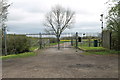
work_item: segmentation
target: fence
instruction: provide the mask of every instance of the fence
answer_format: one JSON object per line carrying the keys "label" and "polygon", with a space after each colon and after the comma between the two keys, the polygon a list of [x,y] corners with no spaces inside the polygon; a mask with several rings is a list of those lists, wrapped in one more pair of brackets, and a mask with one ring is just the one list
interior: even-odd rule
{"label": "fence", "polygon": [[[57,40],[54,34],[43,33],[39,33],[37,34],[7,34],[6,39],[7,37],[6,45],[7,43],[7,54],[16,54],[28,51],[30,51],[35,48],[39,49],[48,48],[55,48],[59,47],[57,45]],[[61,42],[60,48],[70,48],[75,47],[76,49],[80,46],[87,46],[89,47],[94,46],[93,43],[94,45],[93,41],[94,43],[93,39],[100,39],[100,34],[96,33],[91,33],[93,34],[89,33],[62,33],[60,39],[60,44]],[[4,38],[3,36],[3,40],[2,43],[3,43],[2,47],[2,51],[3,55],[5,55]],[[79,37],[81,40],[80,42],[78,39]]]}

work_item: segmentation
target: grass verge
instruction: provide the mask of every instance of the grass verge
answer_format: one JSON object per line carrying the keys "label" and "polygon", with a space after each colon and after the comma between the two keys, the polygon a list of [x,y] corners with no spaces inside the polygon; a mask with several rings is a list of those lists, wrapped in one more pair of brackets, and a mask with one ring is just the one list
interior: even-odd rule
{"label": "grass verge", "polygon": [[111,50],[101,47],[80,47],[78,48],[86,52],[82,53],[82,54],[89,55],[94,54],[99,55],[103,55],[116,54],[120,54],[120,51]]}
{"label": "grass verge", "polygon": [[102,47],[78,47],[82,50],[86,52],[82,53],[82,54],[89,55],[94,54],[99,55],[103,55],[116,54],[120,54],[120,51],[118,51],[106,49]]}
{"label": "grass verge", "polygon": [[82,50],[87,51],[103,51],[108,50],[102,47],[78,47]]}
{"label": "grass verge", "polygon": [[[120,52],[120,51],[110,50],[105,50],[105,51],[93,52],[91,53],[93,54],[102,55],[115,54],[119,54]],[[89,51],[89,53],[90,53],[90,52]]]}
{"label": "grass verge", "polygon": [[120,51],[108,50],[104,51],[102,51],[92,52],[90,51],[82,53],[82,54],[87,55],[95,55],[93,54],[100,55],[107,55],[116,54],[120,54]]}
{"label": "grass verge", "polygon": [[24,52],[26,53],[16,54],[4,56],[0,56],[0,59],[5,60],[5,59],[18,58],[22,58],[31,56],[35,56],[37,54],[33,52]]}
{"label": "grass verge", "polygon": [[[30,51],[32,52],[27,52],[18,54],[14,54],[5,56],[0,56],[0,59],[4,60],[8,59],[17,58],[22,58],[31,56],[35,56],[36,54],[34,51],[40,47],[38,46],[34,46],[30,48]],[[57,43],[52,43],[49,45],[57,45]],[[59,43],[63,43],[65,42],[61,42]]]}

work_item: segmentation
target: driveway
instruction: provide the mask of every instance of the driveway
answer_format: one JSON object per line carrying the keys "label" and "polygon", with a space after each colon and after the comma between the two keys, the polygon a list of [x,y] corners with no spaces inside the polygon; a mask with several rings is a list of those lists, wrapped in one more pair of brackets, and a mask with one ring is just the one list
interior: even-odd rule
{"label": "driveway", "polygon": [[100,55],[85,55],[80,53],[84,53],[82,51],[78,50],[78,52],[73,48],[61,48],[61,50],[57,50],[57,48],[49,48],[47,49],[41,50],[36,52],[37,54],[37,56],[35,56],[24,58],[20,58],[5,60],[1,61],[3,62],[2,71],[3,69],[3,78],[117,78],[118,76],[118,56]]}

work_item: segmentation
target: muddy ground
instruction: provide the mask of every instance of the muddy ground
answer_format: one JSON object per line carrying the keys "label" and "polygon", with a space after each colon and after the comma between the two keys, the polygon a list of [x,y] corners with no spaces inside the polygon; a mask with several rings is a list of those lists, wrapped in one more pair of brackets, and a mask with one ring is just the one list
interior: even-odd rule
{"label": "muddy ground", "polygon": [[82,54],[81,55],[82,51],[78,50],[78,52],[73,48],[61,48],[61,50],[57,50],[57,48],[49,48],[41,51],[37,51],[37,56],[35,56],[24,58],[20,58],[4,60],[1,62],[3,62],[2,69],[3,70],[2,77],[5,78],[117,78],[118,76],[118,56],[108,55],[86,55]]}

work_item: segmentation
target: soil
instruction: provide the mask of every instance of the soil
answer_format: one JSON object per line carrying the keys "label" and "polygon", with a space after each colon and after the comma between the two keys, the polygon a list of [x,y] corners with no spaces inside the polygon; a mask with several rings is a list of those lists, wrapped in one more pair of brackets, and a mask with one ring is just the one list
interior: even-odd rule
{"label": "soil", "polygon": [[[3,71],[2,76],[4,78],[118,78],[118,56],[100,55],[88,55],[80,54],[84,52],[80,50],[79,49],[76,53],[76,49],[72,48],[65,48],[65,46],[59,50],[56,48],[50,48],[42,50],[40,50],[36,51],[37,55],[37,56],[28,57],[24,58],[20,58],[4,60],[1,62],[3,63],[2,68]],[[66,45],[67,46],[69,46],[68,42]]]}

